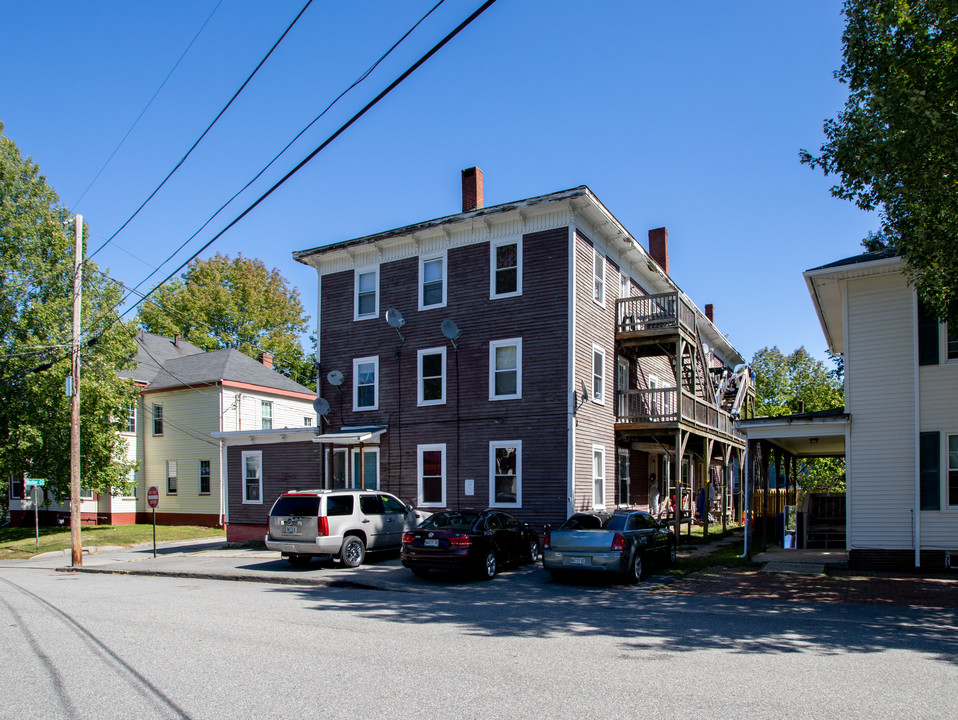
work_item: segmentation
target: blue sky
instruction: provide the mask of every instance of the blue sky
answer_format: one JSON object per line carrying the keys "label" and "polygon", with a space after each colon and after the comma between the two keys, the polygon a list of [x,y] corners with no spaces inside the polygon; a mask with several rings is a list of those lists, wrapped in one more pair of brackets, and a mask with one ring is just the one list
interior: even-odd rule
{"label": "blue sky", "polygon": [[[696,304],[714,303],[717,324],[746,357],[768,344],[789,352],[801,345],[824,359],[824,342],[801,271],[861,252],[860,241],[879,219],[829,195],[830,180],[797,162],[800,148],[817,149],[822,141],[822,121],[840,111],[847,91],[832,76],[841,63],[841,1],[809,0],[801,3],[620,0],[501,0],[207,251],[258,258],[279,269],[300,292],[307,312],[316,318],[315,272],[291,260],[291,253],[460,211],[460,169],[476,165],[483,171],[487,206],[586,184],[644,246],[649,228],[669,227],[671,275]],[[0,76],[0,117],[8,137],[37,162],[65,205],[83,214],[95,249],[121,225],[173,167],[289,24],[306,1],[170,0],[163,2],[7,2],[3,2],[5,71]],[[129,286],[140,282],[437,1],[415,0],[334,2],[315,0],[278,49],[178,172],[127,228],[95,258]],[[447,0],[394,54],[296,143],[267,174],[156,275],[164,278],[480,4],[480,0]],[[85,190],[215,7],[213,16],[119,151],[86,194]]]}

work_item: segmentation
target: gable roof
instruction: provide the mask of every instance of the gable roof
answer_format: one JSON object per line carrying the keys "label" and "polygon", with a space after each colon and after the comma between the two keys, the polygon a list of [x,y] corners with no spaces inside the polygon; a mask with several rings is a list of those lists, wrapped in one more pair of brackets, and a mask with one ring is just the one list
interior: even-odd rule
{"label": "gable roof", "polygon": [[164,363],[149,386],[149,390],[169,389],[187,386],[224,382],[239,383],[258,386],[267,389],[312,396],[316,394],[306,387],[234,349],[222,349],[213,351],[186,355],[171,359]]}

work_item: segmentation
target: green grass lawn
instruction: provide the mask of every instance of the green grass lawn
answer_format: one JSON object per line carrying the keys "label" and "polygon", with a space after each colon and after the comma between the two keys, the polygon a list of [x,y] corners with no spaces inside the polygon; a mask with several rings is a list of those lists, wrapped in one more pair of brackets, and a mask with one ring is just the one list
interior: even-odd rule
{"label": "green grass lawn", "polygon": [[[9,559],[25,559],[37,554],[71,548],[71,534],[69,528],[57,527],[39,527],[39,552],[36,548],[36,535],[33,527],[0,528],[0,560]],[[126,547],[145,542],[153,542],[153,526],[149,524],[109,526],[86,526],[81,529],[81,542],[83,547],[106,546],[119,546]],[[192,526],[159,526],[155,527],[157,542],[217,536],[225,537],[224,529]]]}

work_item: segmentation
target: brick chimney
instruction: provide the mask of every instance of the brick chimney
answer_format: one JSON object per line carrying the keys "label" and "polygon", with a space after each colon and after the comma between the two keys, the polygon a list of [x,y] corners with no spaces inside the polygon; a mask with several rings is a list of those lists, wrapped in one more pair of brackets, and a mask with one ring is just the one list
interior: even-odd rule
{"label": "brick chimney", "polygon": [[714,304],[706,304],[704,309],[705,315],[708,320],[714,324]]}
{"label": "brick chimney", "polygon": [[649,251],[651,256],[668,276],[669,272],[668,247],[668,231],[666,227],[656,228],[648,231],[649,242]]}
{"label": "brick chimney", "polygon": [[483,187],[483,175],[481,170],[477,167],[473,167],[462,170],[462,211],[467,212],[480,209],[484,206]]}
{"label": "brick chimney", "polygon": [[258,357],[258,361],[267,368],[272,369],[273,367],[273,354],[269,352],[261,352]]}

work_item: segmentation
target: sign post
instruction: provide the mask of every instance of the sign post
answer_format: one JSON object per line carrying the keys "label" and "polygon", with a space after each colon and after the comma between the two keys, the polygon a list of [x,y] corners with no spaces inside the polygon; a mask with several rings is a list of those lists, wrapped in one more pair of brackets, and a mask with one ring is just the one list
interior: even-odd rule
{"label": "sign post", "polygon": [[156,508],[158,505],[159,495],[157,486],[149,486],[147,490],[147,501],[149,506],[152,510],[153,519],[153,557],[156,558]]}
{"label": "sign post", "polygon": [[34,495],[33,500],[35,515],[35,542],[36,552],[39,553],[39,541],[38,518],[39,492],[39,488],[45,486],[45,479],[33,478],[25,478],[25,486],[34,488]]}

